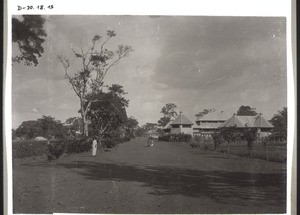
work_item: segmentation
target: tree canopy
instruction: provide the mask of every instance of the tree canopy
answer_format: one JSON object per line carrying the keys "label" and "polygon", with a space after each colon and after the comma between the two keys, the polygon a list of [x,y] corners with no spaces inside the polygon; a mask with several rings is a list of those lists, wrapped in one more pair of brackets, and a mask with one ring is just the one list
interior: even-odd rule
{"label": "tree canopy", "polygon": [[49,116],[42,116],[42,118],[38,119],[37,122],[40,123],[41,128],[43,131],[43,136],[47,138],[48,139],[52,139],[59,136],[59,137],[63,137],[63,126],[61,122],[54,119],[56,118]]}
{"label": "tree canopy", "polygon": [[[76,59],[79,59],[82,65],[81,69],[76,69],[72,76],[69,72],[71,69],[70,64],[70,60],[62,55],[58,55],[58,59],[61,63],[63,67],[65,72],[65,76],[71,85],[73,90],[78,97],[80,101],[80,112],[82,120],[83,128],[83,132],[85,136],[88,136],[88,119],[87,115],[93,102],[99,99],[98,97],[103,94],[102,89],[104,85],[104,79],[106,75],[110,69],[119,63],[122,58],[128,57],[133,50],[131,46],[120,44],[116,50],[108,50],[106,47],[107,43],[114,37],[116,36],[116,32],[108,30],[105,38],[99,35],[95,35],[92,40],[90,47],[86,50],[82,48],[79,50],[72,49]],[[121,93],[117,86],[111,86],[112,88],[116,87],[116,89],[111,89],[117,93]]]}
{"label": "tree canopy", "polygon": [[42,118],[40,118],[35,121],[36,120],[25,121],[16,129],[15,133],[17,137],[22,137],[26,139],[30,139],[34,138],[38,136],[42,136],[49,139],[55,138],[59,138],[63,137],[63,133],[64,131],[62,123],[54,118],[50,116],[42,116]]}
{"label": "tree canopy", "polygon": [[137,130],[138,126],[139,122],[138,124],[137,118],[136,120],[135,118],[131,116],[132,117],[128,117],[125,123],[125,126],[127,135],[129,135],[131,137],[135,136],[135,131]]}
{"label": "tree canopy", "polygon": [[68,118],[65,123],[69,128],[69,130],[77,131],[81,131],[81,121],[80,117],[70,117],[72,118]]}
{"label": "tree canopy", "polygon": [[166,125],[173,119],[178,116],[178,114],[176,110],[177,106],[176,104],[172,103],[168,103],[162,108],[160,113],[164,114],[163,115],[163,117],[162,117],[158,120],[158,124],[160,127],[164,127]]}
{"label": "tree canopy", "polygon": [[126,108],[128,105],[128,101],[123,97],[126,93],[124,91],[122,86],[118,85],[113,85],[108,88],[108,92],[101,91],[94,95],[95,101],[92,103],[88,112],[88,116],[91,121],[92,134],[100,138],[103,138],[104,134],[111,130],[115,130],[126,123],[128,119],[126,112]]}
{"label": "tree canopy", "polygon": [[142,126],[146,132],[152,130],[156,130],[158,125],[159,124],[153,123],[147,123]]}
{"label": "tree canopy", "polygon": [[23,15],[21,20],[16,18],[12,18],[12,42],[17,44],[20,52],[21,53],[12,57],[13,62],[19,62],[24,61],[24,65],[31,66],[31,65],[38,66],[38,58],[42,56],[44,49],[42,45],[46,39],[43,39],[47,36],[43,28],[44,26],[45,20],[42,16],[38,15]]}
{"label": "tree canopy", "polygon": [[283,107],[283,109],[278,111],[278,113],[274,115],[270,121],[270,123],[274,126],[273,131],[276,132],[281,136],[285,138],[287,137],[287,107]]}
{"label": "tree canopy", "polygon": [[253,108],[249,106],[245,106],[244,105],[240,106],[240,107],[238,111],[237,110],[237,115],[246,116],[255,116],[259,114],[256,112],[256,108]]}
{"label": "tree canopy", "polygon": [[197,118],[201,118],[205,115],[211,112],[215,112],[215,109],[203,109],[205,110],[201,111],[195,115]]}

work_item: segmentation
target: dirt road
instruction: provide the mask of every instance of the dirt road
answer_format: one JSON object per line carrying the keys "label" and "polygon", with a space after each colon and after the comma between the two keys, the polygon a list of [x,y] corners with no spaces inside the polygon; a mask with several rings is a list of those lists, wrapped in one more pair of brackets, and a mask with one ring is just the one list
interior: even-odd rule
{"label": "dirt road", "polygon": [[282,163],[271,162],[255,159],[228,157],[224,154],[198,149],[192,149],[184,143],[174,143],[158,142],[152,147],[147,147],[145,140],[134,140],[106,152],[102,151],[92,158],[90,154],[76,154],[68,156],[63,156],[58,160],[49,163],[42,157],[34,159],[16,159],[13,164],[14,182],[14,213],[51,213],[55,212],[76,213],[285,213],[286,203],[286,165]]}

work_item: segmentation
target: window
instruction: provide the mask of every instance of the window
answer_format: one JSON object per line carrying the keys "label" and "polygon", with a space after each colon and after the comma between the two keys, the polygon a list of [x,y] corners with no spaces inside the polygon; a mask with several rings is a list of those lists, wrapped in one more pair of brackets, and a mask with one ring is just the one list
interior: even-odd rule
{"label": "window", "polygon": [[183,128],[191,128],[191,125],[183,125]]}

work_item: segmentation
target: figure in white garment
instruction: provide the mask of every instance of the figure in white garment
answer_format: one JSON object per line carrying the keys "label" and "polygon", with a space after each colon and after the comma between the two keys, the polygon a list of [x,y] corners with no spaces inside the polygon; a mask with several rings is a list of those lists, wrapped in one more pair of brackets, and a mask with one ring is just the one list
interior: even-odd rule
{"label": "figure in white garment", "polygon": [[97,142],[94,138],[92,145],[92,156],[96,156],[97,148]]}

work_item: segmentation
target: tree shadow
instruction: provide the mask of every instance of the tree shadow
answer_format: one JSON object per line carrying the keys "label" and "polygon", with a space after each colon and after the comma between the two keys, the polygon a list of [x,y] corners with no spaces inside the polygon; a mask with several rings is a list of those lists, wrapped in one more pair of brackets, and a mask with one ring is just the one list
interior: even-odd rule
{"label": "tree shadow", "polygon": [[236,172],[214,171],[203,171],[187,169],[183,169],[164,166],[158,167],[133,166],[110,163],[102,163],[87,161],[76,161],[68,163],[39,164],[45,167],[56,166],[71,169],[77,169],[77,173],[89,180],[110,180],[136,182],[142,183],[141,186],[149,187],[153,189],[149,194],[154,195],[181,195],[193,197],[205,197],[213,199],[217,202],[235,205],[244,206],[249,205],[262,207],[270,205],[282,208],[279,212],[284,213],[286,206],[286,174],[268,174],[258,173]]}

